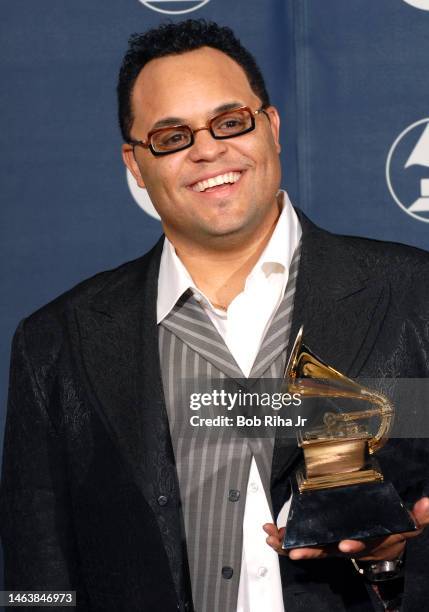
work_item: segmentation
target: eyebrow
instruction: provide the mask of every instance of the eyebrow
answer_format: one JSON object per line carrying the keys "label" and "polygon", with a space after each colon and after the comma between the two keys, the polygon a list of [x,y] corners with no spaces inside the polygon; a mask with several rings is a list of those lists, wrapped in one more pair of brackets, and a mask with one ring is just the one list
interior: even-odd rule
{"label": "eyebrow", "polygon": [[[174,125],[183,125],[188,123],[183,118],[179,117],[170,116],[159,120],[152,126],[151,130]],[[226,103],[218,106],[212,111],[211,116],[214,116],[220,113],[226,112],[243,106],[243,102],[235,101],[234,102]]]}

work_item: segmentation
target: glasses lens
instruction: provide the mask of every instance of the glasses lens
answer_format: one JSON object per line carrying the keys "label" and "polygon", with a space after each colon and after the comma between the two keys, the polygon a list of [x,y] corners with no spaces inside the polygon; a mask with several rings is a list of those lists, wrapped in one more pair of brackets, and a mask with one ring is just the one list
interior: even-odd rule
{"label": "glasses lens", "polygon": [[237,109],[222,114],[211,120],[211,128],[215,136],[219,138],[225,138],[232,137],[253,129],[255,124],[253,117],[249,111],[242,109]]}
{"label": "glasses lens", "polygon": [[151,145],[156,152],[165,153],[179,150],[188,146],[192,139],[192,132],[188,127],[184,126],[174,127],[160,130],[151,135]]}

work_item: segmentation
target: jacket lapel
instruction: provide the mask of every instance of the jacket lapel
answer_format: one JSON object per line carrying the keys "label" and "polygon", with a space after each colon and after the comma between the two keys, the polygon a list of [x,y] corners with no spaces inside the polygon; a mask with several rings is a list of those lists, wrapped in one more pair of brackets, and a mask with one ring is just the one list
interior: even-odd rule
{"label": "jacket lapel", "polygon": [[[376,341],[389,301],[389,288],[382,279],[372,278],[370,268],[361,247],[351,239],[331,234],[314,226],[301,212],[297,210],[303,230],[301,259],[298,275],[289,347],[291,347],[300,327],[304,326],[304,343],[325,362],[351,377],[358,376]],[[290,471],[301,454],[294,441],[277,439],[274,452],[271,485]]]}
{"label": "jacket lapel", "polygon": [[[120,269],[112,273],[110,281],[87,305],[76,308],[76,318],[80,340],[80,350],[83,360],[89,392],[103,422],[120,449],[125,463],[155,514],[179,595],[181,570],[185,559],[182,547],[183,538],[179,488],[163,393],[158,346],[158,333],[156,319],[157,281],[162,245],[161,239],[151,252],[137,261],[127,265],[126,274]],[[161,514],[158,500],[161,495],[168,500]]]}

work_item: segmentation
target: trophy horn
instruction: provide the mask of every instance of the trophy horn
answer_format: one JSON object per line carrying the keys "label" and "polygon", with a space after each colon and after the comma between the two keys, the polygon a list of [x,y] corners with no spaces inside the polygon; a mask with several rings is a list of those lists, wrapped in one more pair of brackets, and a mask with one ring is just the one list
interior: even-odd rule
{"label": "trophy horn", "polygon": [[289,393],[298,393],[303,397],[334,398],[341,398],[361,400],[371,403],[373,407],[365,410],[343,413],[326,412],[324,416],[324,428],[317,431],[319,437],[323,430],[328,436],[337,428],[346,427],[348,423],[377,416],[381,419],[378,430],[368,441],[368,450],[371,455],[381,448],[386,442],[393,423],[394,410],[392,405],[386,396],[378,392],[365,387],[357,383],[342,373],[327,364],[311,351],[303,342],[303,325],[298,333],[285,370],[284,379]]}

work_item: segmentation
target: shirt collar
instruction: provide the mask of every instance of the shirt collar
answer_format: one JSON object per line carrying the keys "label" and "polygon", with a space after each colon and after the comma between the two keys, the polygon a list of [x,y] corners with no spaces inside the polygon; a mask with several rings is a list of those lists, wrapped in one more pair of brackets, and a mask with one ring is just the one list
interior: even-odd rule
{"label": "shirt collar", "polygon": [[[287,273],[295,250],[302,234],[300,223],[286,192],[281,189],[280,193],[283,201],[283,208],[273,233],[266,247],[248,277],[247,281],[262,271],[267,276],[272,272]],[[165,318],[185,291],[189,289],[201,293],[197,288],[191,276],[177,255],[171,242],[165,237],[161,259],[158,280],[157,319],[158,324]]]}
{"label": "shirt collar", "polygon": [[160,263],[158,282],[157,313],[157,323],[159,324],[169,313],[183,293],[190,288],[196,290],[195,283],[187,270],[177,255],[171,242],[165,237]]}
{"label": "shirt collar", "polygon": [[286,191],[280,190],[279,194],[282,199],[282,210],[272,235],[266,247],[248,277],[248,279],[253,277],[261,271],[267,276],[272,272],[281,272],[288,271],[291,263],[294,252],[302,233],[298,218],[294,210]]}

